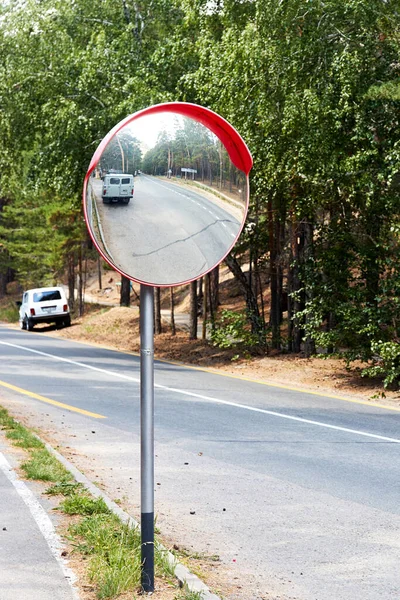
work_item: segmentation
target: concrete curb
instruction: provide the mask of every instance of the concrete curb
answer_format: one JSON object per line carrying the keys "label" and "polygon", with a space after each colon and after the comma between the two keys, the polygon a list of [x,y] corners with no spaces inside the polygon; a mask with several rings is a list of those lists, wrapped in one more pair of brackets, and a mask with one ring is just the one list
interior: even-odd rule
{"label": "concrete curb", "polygon": [[[77,482],[82,483],[90,492],[95,498],[102,498],[110,510],[120,518],[123,523],[127,524],[131,527],[136,527],[140,528],[140,525],[134,518],[124,511],[101,490],[94,484],[80,471],[61,454],[50,445],[37,436],[45,445],[46,449],[69,471],[73,475]],[[211,593],[208,587],[195,575],[190,572],[185,566],[178,562],[173,554],[164,548],[169,563],[174,567],[175,575],[181,587],[186,585],[190,591],[200,593],[202,600],[221,600],[219,597]]]}

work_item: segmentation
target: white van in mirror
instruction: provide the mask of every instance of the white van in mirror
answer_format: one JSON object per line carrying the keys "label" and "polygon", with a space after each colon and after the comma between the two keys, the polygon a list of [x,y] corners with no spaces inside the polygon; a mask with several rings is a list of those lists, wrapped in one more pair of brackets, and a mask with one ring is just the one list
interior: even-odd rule
{"label": "white van in mirror", "polygon": [[20,328],[25,330],[31,331],[36,323],[57,323],[55,325],[70,326],[71,320],[69,309],[65,293],[63,287],[46,287],[32,289],[25,291],[19,307],[19,320]]}
{"label": "white van in mirror", "polygon": [[116,202],[120,201],[125,204],[128,204],[134,193],[134,180],[133,175],[113,173],[104,176],[103,183],[102,197],[104,203]]}

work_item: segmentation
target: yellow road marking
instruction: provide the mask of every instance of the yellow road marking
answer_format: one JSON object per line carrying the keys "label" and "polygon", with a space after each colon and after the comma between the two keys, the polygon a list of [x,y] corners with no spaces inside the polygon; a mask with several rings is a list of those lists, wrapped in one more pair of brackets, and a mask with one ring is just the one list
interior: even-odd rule
{"label": "yellow road marking", "polygon": [[104,419],[108,417],[82,409],[63,403],[53,400],[35,393],[2,381],[0,381],[0,386],[10,389],[17,392],[31,397],[42,402],[49,404],[68,410],[95,418]]}

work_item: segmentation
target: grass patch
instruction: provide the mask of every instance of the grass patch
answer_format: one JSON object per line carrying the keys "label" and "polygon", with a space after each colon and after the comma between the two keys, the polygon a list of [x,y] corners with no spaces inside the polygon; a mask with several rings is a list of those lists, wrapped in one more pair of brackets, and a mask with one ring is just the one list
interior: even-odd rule
{"label": "grass patch", "polygon": [[6,436],[8,439],[12,440],[14,444],[20,447],[27,449],[37,449],[39,448],[44,449],[44,444],[33,434],[20,424],[17,422],[14,428],[7,431]]}
{"label": "grass patch", "polygon": [[21,466],[27,478],[30,479],[52,482],[65,482],[72,481],[73,477],[55,457],[49,453],[47,449],[43,448],[31,452],[31,457],[28,461],[24,462]]}
{"label": "grass patch", "polygon": [[80,523],[69,527],[76,548],[82,554],[90,557],[88,576],[97,588],[97,595],[98,599],[112,598],[122,593],[140,587],[141,565],[140,532],[136,529],[123,524],[117,516],[109,511],[107,513],[98,513],[85,517]]}
{"label": "grass patch", "polygon": [[48,488],[45,493],[48,495],[57,495],[70,496],[77,493],[79,491],[84,490],[83,485],[80,483],[68,481],[61,481],[63,482],[58,482]]}
{"label": "grass patch", "polygon": [[[141,542],[140,531],[125,524],[104,505],[105,511],[94,512],[86,516],[77,524],[71,525],[69,529],[70,538],[76,550],[89,558],[89,565],[88,574],[91,582],[96,585],[98,599],[113,598],[124,592],[140,589],[141,583]],[[156,541],[155,546],[155,574],[159,577],[171,579],[171,585],[177,586],[174,580],[174,568],[168,559],[168,552]],[[191,600],[191,596],[178,595],[179,600]],[[96,506],[101,510],[101,504]],[[67,501],[62,504],[63,509]]]}
{"label": "grass patch", "polygon": [[202,592],[190,591],[186,585],[185,585],[181,592],[176,596],[174,600],[203,600],[203,594]]}
{"label": "grass patch", "polygon": [[84,493],[77,493],[70,495],[61,503],[60,508],[65,514],[72,515],[79,515],[86,516],[84,515],[110,514],[111,512],[102,498],[94,498]]}
{"label": "grass patch", "polygon": [[169,577],[172,581],[175,577],[175,565],[178,563],[175,559],[173,563],[171,563],[168,552],[155,538],[155,555],[154,553],[155,571],[162,573],[165,577]]}
{"label": "grass patch", "polygon": [[9,415],[7,410],[3,408],[0,408],[0,425],[4,431],[6,429],[6,437],[11,440],[14,444],[27,450],[32,449],[44,448],[44,444],[31,432]]}
{"label": "grass patch", "polygon": [[0,424],[3,429],[14,429],[19,423],[9,415],[7,410],[1,407],[0,410]]}

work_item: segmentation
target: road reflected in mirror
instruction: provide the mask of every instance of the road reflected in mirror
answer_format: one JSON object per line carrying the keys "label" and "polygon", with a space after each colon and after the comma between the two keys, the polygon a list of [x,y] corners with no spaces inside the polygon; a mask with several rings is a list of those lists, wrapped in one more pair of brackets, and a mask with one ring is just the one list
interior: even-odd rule
{"label": "road reflected in mirror", "polygon": [[105,258],[120,271],[132,279],[150,285],[176,285],[200,277],[219,263],[236,241],[245,220],[248,197],[248,181],[246,175],[233,164],[225,147],[216,135],[196,120],[169,111],[138,117],[113,136],[101,155],[87,182],[85,201],[86,220],[94,240]]}

